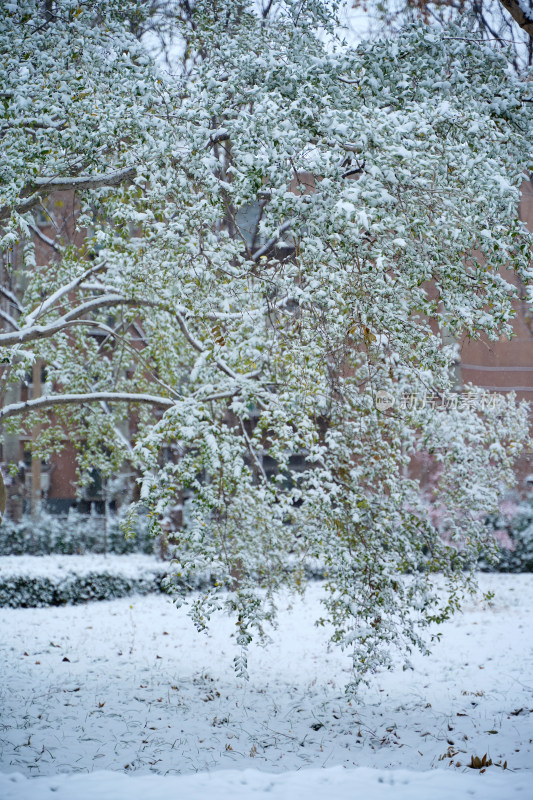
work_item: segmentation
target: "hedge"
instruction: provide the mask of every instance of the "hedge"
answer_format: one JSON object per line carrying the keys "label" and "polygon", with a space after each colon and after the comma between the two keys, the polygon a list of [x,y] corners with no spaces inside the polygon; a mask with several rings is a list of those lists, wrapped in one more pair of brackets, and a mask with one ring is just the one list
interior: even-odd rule
{"label": "hedge", "polygon": [[168,574],[169,565],[148,557],[116,556],[106,559],[88,556],[54,557],[22,557],[12,556],[0,559],[0,606],[16,607],[37,607],[84,603],[89,601],[119,598],[133,593],[142,594],[165,591],[164,584]]}
{"label": "hedge", "polygon": [[60,516],[42,512],[37,519],[26,515],[19,521],[14,521],[6,517],[0,525],[0,555],[33,555],[102,553],[107,552],[116,554],[137,553],[151,554],[154,550],[154,540],[149,532],[146,518],[139,517],[135,526],[133,538],[126,538],[120,527],[120,518],[114,515],[109,516],[106,533],[104,529],[104,517],[96,514],[84,515],[72,510],[68,515]]}

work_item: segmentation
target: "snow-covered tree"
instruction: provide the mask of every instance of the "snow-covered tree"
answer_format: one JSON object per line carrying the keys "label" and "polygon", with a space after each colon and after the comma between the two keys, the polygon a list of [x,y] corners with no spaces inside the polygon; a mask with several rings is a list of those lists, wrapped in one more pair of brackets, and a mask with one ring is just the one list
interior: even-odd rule
{"label": "snow-covered tree", "polygon": [[[337,40],[331,2],[294,0],[263,3],[203,0],[178,3],[175,16],[135,0],[91,2],[0,2],[1,195],[2,247],[9,281],[0,291],[10,306],[0,338],[5,381],[18,381],[37,357],[47,366],[44,396],[2,408],[0,417],[7,425],[55,412],[39,443],[44,452],[60,440],[65,428],[80,446],[82,462],[112,472],[123,457],[131,459],[142,473],[141,495],[157,528],[186,489],[190,496],[186,525],[176,533],[177,588],[208,572],[211,584],[192,602],[191,613],[200,630],[222,605],[235,612],[243,654],[236,666],[246,672],[246,644],[274,617],[276,592],[283,587],[302,588],[305,563],[319,561],[327,574],[325,617],[334,623],[336,641],[353,653],[354,685],[376,668],[390,665],[392,648],[424,647],[423,628],[457,608],[469,565],[490,542],[483,520],[512,476],[513,460],[527,437],[527,409],[509,397],[487,400],[473,389],[458,404],[452,374],[460,335],[497,337],[511,333],[513,282],[504,278],[507,268],[529,283],[530,239],[517,217],[520,183],[531,162],[532,114],[527,85],[517,80],[504,57],[459,27],[439,33],[423,27],[351,50]],[[63,190],[75,190],[78,206],[74,241],[47,237],[55,255],[45,267],[35,267],[32,243],[43,236],[32,215],[40,208],[55,217],[47,198]],[[424,495],[410,463],[422,452],[436,465],[431,498]],[[157,55],[154,36],[141,35],[153,23],[171,44],[169,64]],[[119,425],[137,407],[138,431],[131,448]],[[24,267],[9,255],[22,251]]]}
{"label": "snow-covered tree", "polygon": [[531,67],[533,63],[533,0],[380,0],[376,2],[359,0],[352,0],[344,11],[345,20],[352,35],[358,37],[397,32],[407,24],[420,21],[432,26],[440,26],[461,20],[467,23],[477,35],[496,46],[501,46],[513,55],[511,59],[514,69],[520,70]]}

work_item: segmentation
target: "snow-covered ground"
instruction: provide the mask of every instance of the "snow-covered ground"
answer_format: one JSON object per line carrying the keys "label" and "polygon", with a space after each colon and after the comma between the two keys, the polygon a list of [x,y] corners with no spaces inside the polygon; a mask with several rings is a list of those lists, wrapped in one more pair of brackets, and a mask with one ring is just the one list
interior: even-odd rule
{"label": "snow-covered ground", "polygon": [[[319,612],[321,584],[311,584],[306,598],[283,610],[270,647],[251,649],[249,684],[235,677],[233,623],[223,616],[215,620],[208,636],[197,634],[183,609],[178,611],[166,596],[153,595],[78,606],[35,609],[0,609],[3,648],[0,657],[0,793],[3,800],[49,798],[88,798],[246,798],[268,793],[269,798],[361,797],[376,800],[394,795],[395,800],[481,798],[533,798],[533,575],[481,575],[482,588],[497,593],[491,608],[480,602],[438,629],[444,633],[431,658],[415,657],[413,672],[379,673],[357,701],[348,704],[343,694],[349,667],[347,656],[327,642],[327,631],[312,625]],[[494,762],[484,773],[467,767],[472,758],[486,755]]]}

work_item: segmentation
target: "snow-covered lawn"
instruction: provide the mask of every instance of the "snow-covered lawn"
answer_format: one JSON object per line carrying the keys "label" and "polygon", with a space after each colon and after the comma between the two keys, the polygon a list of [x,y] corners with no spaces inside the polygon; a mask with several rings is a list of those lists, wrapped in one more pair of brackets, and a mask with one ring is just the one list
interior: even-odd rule
{"label": "snow-covered lawn", "polygon": [[[357,701],[348,704],[343,694],[350,662],[342,652],[327,643],[328,633],[312,623],[319,614],[320,583],[310,585],[306,598],[282,613],[270,647],[251,649],[249,684],[235,677],[233,623],[225,617],[216,618],[208,636],[197,634],[183,609],[178,611],[164,594],[76,606],[35,609],[0,609],[3,648],[0,659],[0,795],[4,799],[64,798],[249,798],[267,792],[270,798],[358,797],[373,800],[394,796],[394,800],[533,797],[533,575],[481,575],[481,588],[497,593],[493,605],[471,604],[463,615],[440,627],[443,635],[431,658],[414,657],[414,672],[379,673]],[[472,757],[485,755],[494,762],[484,773],[467,767]]]}

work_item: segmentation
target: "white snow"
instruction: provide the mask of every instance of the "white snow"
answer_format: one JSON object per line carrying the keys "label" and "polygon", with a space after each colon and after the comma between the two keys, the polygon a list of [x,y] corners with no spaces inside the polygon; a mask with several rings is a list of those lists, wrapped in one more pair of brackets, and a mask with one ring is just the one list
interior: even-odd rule
{"label": "white snow", "polygon": [[[4,800],[53,798],[154,798],[250,798],[267,792],[270,798],[391,798],[395,800],[482,798],[533,798],[533,575],[480,575],[482,589],[497,592],[491,608],[481,601],[467,606],[465,613],[439,628],[443,634],[431,658],[413,657],[414,671],[379,673],[357,701],[347,702],[342,689],[349,676],[347,656],[328,643],[328,631],[312,624],[320,612],[321,583],[311,584],[306,598],[281,611],[279,625],[268,648],[253,647],[249,658],[250,683],[234,677],[232,661],[235,651],[232,620],[222,616],[214,620],[209,635],[197,635],[184,609],[176,610],[166,596],[153,595],[78,606],[36,609],[0,609],[3,646],[0,659],[0,795]],[[467,767],[472,757],[485,755],[494,762],[484,773]]]}
{"label": "white snow", "polygon": [[525,780],[508,773],[495,775],[461,775],[439,771],[415,773],[404,770],[390,771],[361,768],[347,770],[340,767],[323,769],[309,769],[274,775],[256,770],[229,770],[178,777],[170,776],[143,775],[132,778],[119,773],[96,772],[89,775],[59,776],[55,778],[25,779],[20,776],[0,776],[0,789],[4,800],[36,800],[40,798],[53,798],[57,800],[122,800],[207,800],[248,800],[254,797],[265,796],[272,800],[349,800],[360,798],[367,800],[396,800],[448,800],[467,797],[472,800],[529,800],[531,785]]}

